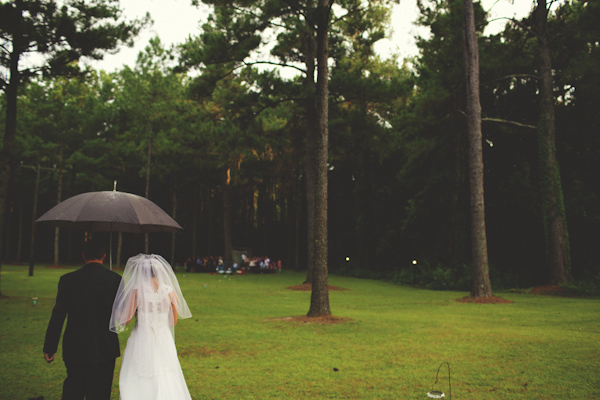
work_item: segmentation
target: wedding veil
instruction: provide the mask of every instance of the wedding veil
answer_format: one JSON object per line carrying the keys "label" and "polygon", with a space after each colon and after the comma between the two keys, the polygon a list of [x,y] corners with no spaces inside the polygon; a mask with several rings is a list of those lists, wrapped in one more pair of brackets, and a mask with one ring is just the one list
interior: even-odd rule
{"label": "wedding veil", "polygon": [[172,332],[177,319],[191,318],[191,313],[182,293],[178,282],[173,270],[167,261],[159,255],[138,254],[128,260],[114,301],[110,324],[110,330],[118,333],[122,332],[138,310],[138,319],[142,316],[150,321],[159,320],[161,315],[168,313],[168,321]]}

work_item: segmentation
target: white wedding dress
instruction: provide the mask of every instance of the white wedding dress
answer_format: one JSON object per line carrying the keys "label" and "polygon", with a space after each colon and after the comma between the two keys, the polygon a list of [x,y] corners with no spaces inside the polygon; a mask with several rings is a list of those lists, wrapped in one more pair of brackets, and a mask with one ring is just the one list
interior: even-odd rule
{"label": "white wedding dress", "polygon": [[192,400],[186,384],[178,358],[174,340],[174,331],[172,326],[171,301],[172,288],[161,283],[156,290],[149,285],[139,288],[136,323],[129,338],[124,352],[119,381],[120,400]]}

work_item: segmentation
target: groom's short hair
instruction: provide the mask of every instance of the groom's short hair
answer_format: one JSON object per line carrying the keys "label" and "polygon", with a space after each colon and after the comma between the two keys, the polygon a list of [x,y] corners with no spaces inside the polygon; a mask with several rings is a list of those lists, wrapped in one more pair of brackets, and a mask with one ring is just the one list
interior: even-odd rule
{"label": "groom's short hair", "polygon": [[106,253],[104,246],[98,241],[93,239],[88,239],[84,244],[83,255],[86,260],[98,260],[102,258]]}

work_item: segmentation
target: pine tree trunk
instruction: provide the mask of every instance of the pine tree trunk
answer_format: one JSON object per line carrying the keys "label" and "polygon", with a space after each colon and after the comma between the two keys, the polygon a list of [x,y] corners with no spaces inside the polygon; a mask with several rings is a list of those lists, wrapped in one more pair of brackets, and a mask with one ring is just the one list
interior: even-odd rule
{"label": "pine tree trunk", "polygon": [[[12,242],[14,235],[6,235],[4,245],[4,253],[5,260],[9,260],[14,259],[14,255],[12,255],[12,250],[14,246]],[[7,229],[11,229],[13,223],[14,213],[14,209],[13,205],[15,201],[9,198],[8,202],[9,202],[5,223],[7,227]]]}
{"label": "pine tree trunk", "polygon": [[20,264],[22,260],[23,233],[23,199],[22,180],[20,179],[22,176],[22,166],[19,171],[18,183],[19,187],[17,201],[19,202],[18,209],[18,216],[17,239],[16,263]]}
{"label": "pine tree trunk", "polygon": [[315,103],[316,103],[316,85],[314,80],[315,64],[315,52],[314,33],[310,30],[306,40],[307,46],[305,63],[307,72],[306,75],[306,88],[307,92],[305,105],[306,109],[305,121],[306,127],[306,157],[305,161],[306,181],[307,215],[307,275],[305,283],[312,284],[313,280],[314,252],[314,224],[316,165],[315,160],[315,147],[317,131]]}
{"label": "pine tree trunk", "polygon": [[[172,216],[173,220],[176,220],[177,212],[177,175],[173,176],[172,197]],[[170,263],[173,269],[175,269],[175,260],[176,238],[176,234],[177,233],[173,232],[171,238],[171,261]]]}
{"label": "pine tree trunk", "polygon": [[40,171],[42,167],[38,163],[36,171],[36,179],[35,184],[33,205],[32,216],[31,238],[30,243],[29,268],[29,276],[34,276],[34,268],[35,246],[35,239],[36,225],[35,221],[37,216],[37,207],[39,191]]}
{"label": "pine tree trunk", "polygon": [[[63,162],[63,136],[61,135],[60,147],[59,154],[58,182],[57,183],[57,205],[62,201],[62,190],[63,170],[62,166]],[[56,227],[54,235],[54,265],[59,265],[59,254],[60,232],[60,228]]]}
{"label": "pine tree trunk", "polygon": [[54,265],[57,266],[59,265],[59,246],[60,232],[60,228],[56,227],[55,226],[54,233]]}
{"label": "pine tree trunk", "polygon": [[123,240],[123,232],[119,232],[118,234],[117,253],[116,267],[119,268],[121,267],[122,250]]}
{"label": "pine tree trunk", "polygon": [[467,126],[469,141],[469,165],[471,209],[472,282],[471,297],[492,297],[492,291],[489,272],[485,218],[484,188],[481,119],[481,111],[479,89],[479,67],[478,46],[475,28],[473,4],[472,0],[464,0],[463,31],[467,100],[466,104]]}
{"label": "pine tree trunk", "polygon": [[318,75],[316,93],[317,139],[314,146],[316,171],[314,184],[315,192],[314,217],[314,254],[313,277],[310,308],[307,316],[314,317],[331,315],[328,288],[328,242],[327,219],[328,183],[328,79],[329,75],[328,62],[329,55],[328,50],[328,31],[330,15],[330,5],[329,0],[319,0],[317,11],[317,65]]}
{"label": "pine tree trunk", "polygon": [[555,116],[551,59],[550,40],[547,25],[547,17],[548,13],[546,0],[539,0],[535,14],[539,48],[540,92],[540,121],[538,127],[538,145],[540,172],[540,184],[542,207],[546,239],[548,270],[548,284],[562,284],[567,282],[569,278],[570,265],[569,242],[559,165],[556,158],[555,137]]}
{"label": "pine tree trunk", "polygon": [[214,234],[216,221],[215,220],[216,216],[214,212],[216,198],[215,200],[214,191],[211,191],[207,196],[207,212],[202,214],[206,221],[205,226],[207,226],[207,231],[206,250],[208,255],[212,255],[215,254],[214,249]]}
{"label": "pine tree trunk", "polygon": [[197,255],[197,236],[198,228],[197,230],[198,221],[199,207],[202,213],[202,207],[201,209],[202,201],[201,194],[194,188],[193,195],[194,193],[192,208],[193,215],[192,216],[192,247],[191,256],[194,261]]}
{"label": "pine tree trunk", "polygon": [[297,272],[299,272],[300,266],[300,224],[301,202],[298,194],[294,195],[295,203],[295,235],[294,242],[295,240],[294,251],[294,267]]}
{"label": "pine tree trunk", "polygon": [[[145,199],[149,199],[150,176],[151,166],[152,142],[152,124],[150,124],[150,133],[148,141],[147,156],[147,165],[146,178]],[[149,252],[149,234],[145,232],[144,237],[144,251],[147,255]]]}
{"label": "pine tree trunk", "polygon": [[224,262],[227,267],[232,266],[232,252],[233,248],[232,243],[232,235],[231,228],[232,230],[231,217],[231,188],[230,169],[226,167],[223,189],[223,217],[224,239]]}
{"label": "pine tree trunk", "polygon": [[[0,268],[3,261],[2,248],[5,226],[8,193],[11,174],[11,168],[17,123],[17,99],[18,87],[20,80],[18,65],[21,52],[21,41],[18,30],[20,25],[20,21],[15,21],[15,35],[13,38],[13,50],[10,56],[9,72],[10,78],[5,90],[6,98],[6,108],[5,129],[2,150],[0,154]],[[15,0],[15,5],[18,11],[17,15],[21,18],[22,12],[22,0]],[[0,283],[0,295],[2,295],[1,288],[1,280]]]}

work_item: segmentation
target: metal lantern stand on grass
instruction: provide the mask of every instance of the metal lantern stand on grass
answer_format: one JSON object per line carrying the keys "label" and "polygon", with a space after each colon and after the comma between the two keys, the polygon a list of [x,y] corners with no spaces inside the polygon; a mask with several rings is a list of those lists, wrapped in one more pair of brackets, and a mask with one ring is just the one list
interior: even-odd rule
{"label": "metal lantern stand on grass", "polygon": [[450,367],[448,362],[443,362],[438,368],[435,381],[432,387],[432,390],[427,393],[427,397],[430,398],[436,398],[438,399],[446,397],[444,392],[438,390],[434,390],[433,387],[434,386],[438,384],[438,377],[440,369],[442,365],[446,364],[448,368],[448,373],[449,395],[449,399],[451,400],[451,378]]}

